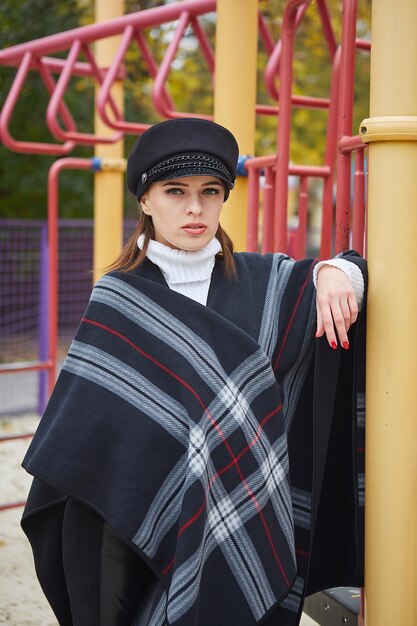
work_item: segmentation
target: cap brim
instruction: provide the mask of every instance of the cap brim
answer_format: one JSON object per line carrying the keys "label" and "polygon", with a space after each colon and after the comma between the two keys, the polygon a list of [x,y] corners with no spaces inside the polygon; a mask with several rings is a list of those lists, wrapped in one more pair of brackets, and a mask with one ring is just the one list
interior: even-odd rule
{"label": "cap brim", "polygon": [[153,182],[163,181],[173,179],[181,178],[191,176],[212,176],[220,179],[230,191],[234,188],[234,184],[227,180],[222,173],[217,171],[212,168],[208,168],[195,166],[191,166],[189,167],[173,168],[173,169],[161,176],[159,176]]}

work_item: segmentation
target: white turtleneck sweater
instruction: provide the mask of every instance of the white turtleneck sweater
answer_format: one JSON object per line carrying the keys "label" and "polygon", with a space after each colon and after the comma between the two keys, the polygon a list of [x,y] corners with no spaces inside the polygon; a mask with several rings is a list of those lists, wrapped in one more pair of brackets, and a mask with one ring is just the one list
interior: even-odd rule
{"label": "white turtleneck sweater", "polygon": [[[206,306],[212,271],[215,263],[215,258],[222,247],[217,239],[213,238],[204,248],[194,251],[190,251],[175,249],[169,247],[154,240],[150,240],[147,251],[147,257],[159,267],[169,287],[174,290]],[[140,235],[138,239],[138,248],[142,248],[144,240],[144,235]]]}
{"label": "white turtleneck sweater", "polygon": [[[154,240],[149,241],[147,253],[148,259],[159,267],[169,287],[174,290],[206,306],[211,277],[215,262],[215,258],[222,247],[217,239],[213,238],[204,248],[194,251],[188,251],[171,248]],[[341,258],[318,262],[314,270],[313,279],[316,286],[318,272],[323,265],[332,265],[344,271],[350,279],[356,296],[359,308],[361,308],[364,290],[364,282],[361,270],[353,263]],[[138,248],[142,248],[144,241],[143,233],[138,239]]]}

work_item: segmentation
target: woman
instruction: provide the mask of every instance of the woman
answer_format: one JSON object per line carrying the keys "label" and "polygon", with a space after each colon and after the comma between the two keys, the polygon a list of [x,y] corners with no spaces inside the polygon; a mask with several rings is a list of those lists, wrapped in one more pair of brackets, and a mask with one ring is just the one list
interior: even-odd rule
{"label": "woman", "polygon": [[[141,204],[138,226],[109,273],[98,281],[41,423],[23,465],[35,477],[22,523],[33,547],[39,579],[60,623],[81,626],[149,625],[218,626],[298,623],[305,594],[324,584],[354,584],[357,487],[351,482],[354,470],[352,416],[353,361],[348,332],[358,315],[357,297],[363,296],[362,260],[353,255],[319,264],[312,260],[295,262],[284,255],[233,254],[232,243],[219,224],[221,209],[235,183],[238,147],[234,136],[224,127],[201,119],[180,119],[156,124],[138,139],[128,159],[127,184]],[[336,571],[322,542],[337,519],[343,521],[331,534],[343,544]],[[329,507],[327,499],[337,472],[337,493]]]}

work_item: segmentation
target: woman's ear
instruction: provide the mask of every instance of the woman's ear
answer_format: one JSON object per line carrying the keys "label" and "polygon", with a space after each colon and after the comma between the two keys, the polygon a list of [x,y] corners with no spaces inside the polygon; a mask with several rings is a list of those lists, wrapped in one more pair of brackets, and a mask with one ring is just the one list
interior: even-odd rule
{"label": "woman's ear", "polygon": [[139,201],[141,206],[142,211],[146,214],[149,214],[148,199],[148,197],[146,193],[145,193],[140,197]]}

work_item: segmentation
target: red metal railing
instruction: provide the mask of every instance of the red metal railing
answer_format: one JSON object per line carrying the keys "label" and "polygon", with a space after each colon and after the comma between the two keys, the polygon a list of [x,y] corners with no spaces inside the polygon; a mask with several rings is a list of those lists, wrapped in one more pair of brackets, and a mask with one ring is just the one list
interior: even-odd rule
{"label": "red metal railing", "polygon": [[[153,101],[161,115],[170,117],[184,115],[176,112],[165,85],[167,74],[185,29],[190,25],[193,29],[211,71],[214,67],[213,55],[206,37],[197,20],[198,16],[215,11],[215,0],[185,0],[180,3],[166,5],[131,14],[106,22],[78,28],[8,48],[0,52],[0,65],[18,66],[17,73],[0,115],[0,136],[5,146],[12,150],[19,152],[63,155],[69,153],[78,143],[89,144],[116,142],[123,133],[142,133],[149,125],[125,121],[111,95],[111,88],[115,80],[124,75],[124,56],[130,43],[134,40],[141,52],[154,83]],[[52,135],[64,144],[25,142],[12,137],[9,128],[10,120],[30,69],[38,71],[50,95],[46,121]],[[117,131],[112,137],[100,137],[90,133],[81,133],[77,130],[75,122],[64,101],[64,96],[71,77],[80,74],[93,78],[100,87],[97,108],[105,124]],[[143,33],[144,29],[179,20],[174,37],[159,67],[147,45]],[[99,68],[94,58],[93,45],[98,40],[120,34],[121,38],[118,51],[110,68]],[[52,58],[48,55],[69,50],[66,60]],[[80,63],[79,58],[83,53],[88,63]],[[52,71],[59,72],[58,82],[52,76]],[[66,128],[61,128],[58,119],[59,114]],[[110,117],[108,109],[113,113]]]}
{"label": "red metal railing", "polygon": [[[260,246],[261,252],[288,251],[288,180],[290,175],[297,175],[300,181],[299,189],[298,224],[293,253],[298,258],[306,255],[306,192],[310,178],[321,178],[323,183],[320,258],[326,258],[353,245],[360,253],[364,253],[365,207],[365,192],[364,147],[358,135],[352,137],[353,101],[353,86],[356,49],[370,50],[370,42],[356,39],[357,0],[343,0],[342,37],[341,45],[337,47],[325,1],[316,0],[332,65],[332,75],[329,99],[318,99],[294,97],[292,91],[294,44],[297,31],[311,0],[289,0],[283,16],[282,37],[271,53],[265,76],[265,81],[270,95],[278,100],[280,105],[278,121],[277,154],[270,157],[263,157],[247,160],[244,165],[249,173],[249,207],[247,245],[248,251],[256,251]],[[289,162],[292,106],[323,107],[328,108],[327,138],[323,165],[312,168],[304,166],[292,166]],[[260,176],[262,171],[264,176],[262,227],[259,227],[260,209]],[[353,200],[351,204],[352,151],[355,155],[353,183]],[[334,187],[335,177],[337,182],[336,213],[334,217]],[[273,73],[279,71],[279,91],[275,87]]]}
{"label": "red metal railing", "polygon": [[[330,256],[332,223],[333,185],[334,162],[337,140],[336,136],[338,101],[338,91],[340,60],[340,48],[336,47],[335,39],[332,32],[326,4],[318,2],[320,13],[332,63],[332,75],[330,99],[318,99],[305,96],[296,98],[292,94],[294,42],[297,30],[311,0],[289,0],[283,17],[282,36],[270,58],[266,73],[266,83],[270,95],[279,99],[280,106],[278,124],[277,147],[277,155],[257,158],[246,161],[245,166],[250,174],[250,188],[263,170],[265,177],[261,247],[262,252],[287,251],[288,243],[288,176],[293,175],[300,177],[299,220],[296,238],[296,257],[304,256],[306,252],[306,236],[307,220],[306,209],[308,180],[312,177],[323,178],[323,207],[321,256]],[[324,165],[313,168],[305,166],[290,166],[289,160],[292,108],[295,104],[310,107],[321,107],[329,109],[325,159]],[[247,245],[248,251],[254,251],[258,249],[259,194],[250,189],[249,195],[249,223]],[[279,92],[274,88],[273,71],[279,71]],[[259,179],[256,184],[259,189]]]}
{"label": "red metal railing", "polygon": [[[5,146],[18,152],[65,155],[70,153],[77,144],[111,143],[119,140],[122,133],[139,134],[149,127],[145,124],[126,120],[111,96],[111,89],[115,81],[125,76],[124,59],[130,44],[135,43],[141,54],[153,81],[152,99],[156,109],[162,117],[180,117],[194,115],[177,111],[167,89],[169,71],[186,31],[191,27],[199,43],[200,50],[212,75],[214,75],[214,54],[209,41],[198,20],[200,16],[215,11],[216,5],[215,0],[185,0],[180,3],[171,4],[127,15],[107,22],[74,29],[0,51],[0,64],[19,68],[0,115],[0,136]],[[32,69],[38,72],[50,95],[46,116],[47,125],[53,137],[62,143],[41,143],[21,141],[11,136],[9,127],[11,118],[28,74]],[[73,117],[63,101],[71,76],[90,76],[98,84],[97,110],[104,124],[118,131],[110,137],[100,137],[92,133],[82,133],[78,131]],[[281,58],[281,43],[275,44],[264,18],[259,14],[259,34],[266,51],[271,57],[266,70],[265,78],[271,92],[276,95],[274,83]],[[146,41],[144,34],[145,29],[174,21],[179,21],[159,66]],[[93,45],[97,40],[116,35],[120,36],[119,46],[110,68],[99,68],[94,58]],[[328,99],[299,96],[291,96],[294,105],[324,108],[329,105]],[[257,114],[278,115],[278,106],[256,105]],[[69,54],[65,60],[49,56],[67,50]],[[86,62],[79,61],[79,56],[85,56]],[[56,83],[52,73],[59,74]],[[305,8],[298,16],[299,23]],[[65,127],[60,127],[59,116]]]}
{"label": "red metal railing", "polygon": [[[70,153],[77,144],[91,144],[117,141],[125,133],[142,133],[149,125],[125,120],[111,95],[112,84],[124,76],[124,58],[131,43],[135,41],[153,80],[152,98],[156,108],[163,117],[179,117],[190,114],[177,111],[167,89],[169,71],[187,27],[193,29],[210,72],[214,74],[214,55],[209,42],[198,20],[200,16],[215,10],[215,0],[187,0],[127,15],[108,22],[82,27],[0,51],[0,64],[17,66],[18,70],[0,116],[0,135],[4,144],[14,151],[64,155]],[[277,154],[266,173],[265,203],[261,233],[261,250],[287,250],[288,229],[287,218],[289,159],[292,107],[328,108],[328,125],[324,163],[313,175],[323,180],[322,215],[320,257],[326,257],[349,246],[351,229],[350,221],[351,153],[356,150],[353,203],[355,244],[363,251],[358,230],[364,227],[364,159],[358,154],[365,149],[358,138],[351,138],[355,49],[369,50],[371,44],[356,39],[357,0],[343,0],[342,44],[338,46],[332,27],[326,0],[317,0],[317,6],[332,67],[331,89],[328,98],[292,94],[294,43],[297,31],[310,4],[310,0],[289,0],[284,12],[281,38],[275,43],[263,16],[259,13],[259,36],[269,57],[264,76],[267,91],[278,105],[256,105],[257,114],[277,115]],[[29,70],[38,71],[50,95],[46,116],[47,124],[53,136],[64,143],[36,143],[17,140],[10,135],[9,123]],[[100,87],[97,100],[97,109],[104,123],[115,131],[111,137],[79,132],[73,118],[64,101],[70,78],[76,75],[91,76]],[[144,29],[174,20],[178,21],[170,43],[159,66],[146,42]],[[110,68],[99,68],[95,61],[92,46],[96,40],[120,34],[120,44]],[[248,250],[257,249],[256,237],[259,230],[259,195],[252,188],[249,193],[249,213]],[[303,203],[296,241],[296,255],[305,255],[303,224]],[[310,170],[299,169],[304,191],[312,175]],[[69,49],[66,61],[48,56]],[[336,218],[333,210],[335,172],[337,180]],[[245,164],[249,172],[254,168],[260,174],[255,161]],[[253,170],[250,184],[259,187]],[[52,72],[59,72],[56,83]],[[87,62],[78,61],[82,53]]]}
{"label": "red metal railing", "polygon": [[[47,371],[48,396],[52,393],[56,377],[57,359],[58,323],[58,200],[59,196],[58,191],[59,174],[65,169],[93,170],[97,165],[92,159],[67,157],[59,159],[53,163],[49,171],[48,178],[48,283],[48,356],[45,361],[11,364],[1,364],[0,369],[0,374],[13,372],[34,371]],[[17,434],[0,436],[0,443],[32,438],[34,433]],[[25,501],[16,501],[18,502],[0,503],[0,511],[25,506]]]}

